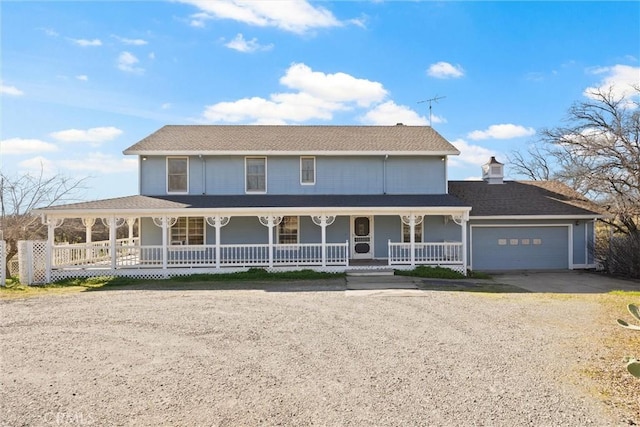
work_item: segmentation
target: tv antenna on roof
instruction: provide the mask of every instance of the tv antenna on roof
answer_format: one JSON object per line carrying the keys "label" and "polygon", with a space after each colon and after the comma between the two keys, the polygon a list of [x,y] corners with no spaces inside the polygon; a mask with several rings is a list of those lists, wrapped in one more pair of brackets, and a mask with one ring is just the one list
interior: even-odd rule
{"label": "tv antenna on roof", "polygon": [[418,100],[418,104],[428,102],[429,104],[429,125],[431,128],[432,124],[432,103],[435,102],[437,103],[440,100],[446,98],[446,96],[440,96],[436,95],[436,96],[430,99],[419,101]]}

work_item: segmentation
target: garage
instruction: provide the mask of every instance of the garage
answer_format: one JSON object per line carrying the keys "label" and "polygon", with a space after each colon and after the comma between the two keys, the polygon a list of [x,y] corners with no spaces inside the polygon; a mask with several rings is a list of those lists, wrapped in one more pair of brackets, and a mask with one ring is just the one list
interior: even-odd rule
{"label": "garage", "polygon": [[471,244],[470,264],[472,269],[489,271],[504,270],[532,270],[569,269],[569,242],[570,238],[568,225],[540,226],[471,226],[470,236]]}

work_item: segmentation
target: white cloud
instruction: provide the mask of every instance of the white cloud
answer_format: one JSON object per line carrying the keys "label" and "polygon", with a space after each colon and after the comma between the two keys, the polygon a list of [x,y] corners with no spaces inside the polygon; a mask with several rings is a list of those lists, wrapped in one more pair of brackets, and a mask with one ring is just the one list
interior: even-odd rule
{"label": "white cloud", "polygon": [[86,142],[97,145],[114,139],[123,133],[120,129],[113,127],[97,127],[85,130],[75,129],[64,130],[51,133],[50,136],[59,141],[68,142]]}
{"label": "white cloud", "polygon": [[112,35],[112,37],[124,44],[128,45],[139,46],[147,45],[148,43],[146,40],[142,39],[133,39],[121,37],[116,35]]}
{"label": "white cloud", "polygon": [[52,161],[42,156],[38,156],[19,162],[18,166],[22,172],[37,174],[41,173],[45,176],[53,176],[56,172],[54,164]]}
{"label": "white cloud", "polygon": [[375,102],[381,101],[387,96],[387,92],[381,83],[357,78],[345,73],[326,74],[321,72],[316,72],[304,64],[300,63],[291,65],[284,76],[280,79],[280,83],[290,88],[299,90],[325,100],[339,102],[356,102],[359,106],[366,107]]}
{"label": "white cloud", "polygon": [[473,165],[478,167],[479,171],[482,164],[484,164],[492,157],[500,154],[492,150],[478,145],[473,145],[468,143],[462,139],[458,139],[451,142],[461,153],[459,156],[449,156],[449,165],[454,167],[466,165]]}
{"label": "white cloud", "polygon": [[535,134],[535,130],[531,127],[527,128],[519,125],[509,124],[500,124],[496,125],[492,125],[484,131],[478,130],[470,132],[467,136],[468,138],[473,140],[496,139],[509,139],[521,137],[531,136]]}
{"label": "white cloud", "polygon": [[5,155],[21,155],[31,153],[49,152],[58,150],[57,146],[51,143],[36,139],[11,138],[0,141],[0,154]]}
{"label": "white cloud", "polygon": [[429,123],[427,118],[418,115],[417,113],[406,106],[396,104],[392,101],[388,101],[378,105],[363,116],[362,115],[361,121],[366,124],[379,125],[394,125],[398,123],[402,123],[406,125],[428,125]]}
{"label": "white cloud", "polygon": [[163,103],[160,108],[164,110],[170,109],[172,106],[172,104],[167,102],[168,103]]}
{"label": "white cloud", "polygon": [[101,46],[102,44],[101,40],[97,39],[90,40],[88,39],[77,39],[69,38],[70,41],[79,46],[84,47],[90,47]]}
{"label": "white cloud", "polygon": [[203,27],[206,20],[215,19],[228,19],[254,26],[267,27],[275,27],[287,31],[300,34],[307,32],[315,28],[328,28],[342,25],[329,10],[319,6],[315,7],[309,4],[306,0],[292,1],[277,1],[225,0],[210,1],[206,0],[178,0],[183,3],[190,4],[198,8],[202,12],[191,15],[191,25],[195,27]]}
{"label": "white cloud", "polygon": [[88,76],[86,75],[77,75],[76,78],[77,80],[84,81],[88,81]]}
{"label": "white cloud", "polygon": [[611,67],[599,67],[587,70],[590,74],[603,75],[602,79],[597,86],[586,88],[584,92],[585,96],[593,98],[596,91],[600,90],[606,93],[611,88],[613,95],[617,98],[622,98],[637,94],[632,87],[640,85],[640,67],[636,67],[618,64]]}
{"label": "white cloud", "polygon": [[303,64],[293,64],[280,80],[282,84],[298,91],[287,93],[277,93],[270,95],[269,99],[258,97],[246,98],[230,102],[222,102],[212,105],[206,106],[203,116],[206,121],[215,122],[246,122],[279,124],[289,122],[302,122],[313,119],[331,120],[334,112],[352,109],[354,104],[361,107],[367,107],[376,102],[382,101],[387,96],[387,92],[380,83],[354,77],[345,73],[327,74],[319,72],[315,72]]}
{"label": "white cloud", "polygon": [[15,96],[20,96],[24,94],[24,92],[14,86],[9,86],[4,84],[0,82],[0,94]]}
{"label": "white cloud", "polygon": [[51,28],[40,28],[45,34],[46,35],[50,37],[58,37],[59,35],[59,33],[53,29]]}
{"label": "white cloud", "polygon": [[270,101],[259,97],[247,98],[232,102],[222,102],[211,106],[207,106],[203,115],[208,121],[217,122],[221,121],[235,123],[251,120],[261,124],[284,124],[288,121],[301,122],[315,118],[319,119],[330,120],[333,112],[345,108],[341,104],[327,102],[304,93],[295,94],[273,94]]}
{"label": "white cloud", "polygon": [[258,44],[257,37],[250,40],[245,40],[243,34],[238,33],[234,39],[224,45],[227,47],[244,53],[249,53],[254,52],[260,50],[264,51],[269,50],[273,48],[273,44],[265,45]]}
{"label": "white cloud", "polygon": [[154,60],[156,56],[154,52],[150,52],[148,55],[148,57],[150,60]]}
{"label": "white cloud", "polygon": [[123,51],[119,56],[117,61],[117,65],[120,70],[131,73],[136,74],[140,74],[144,73],[144,69],[135,65],[139,63],[138,58],[134,55],[127,51]]}
{"label": "white cloud", "polygon": [[463,68],[459,65],[453,65],[447,62],[441,62],[443,61],[432,64],[427,70],[427,75],[436,78],[442,79],[455,78],[459,78],[464,76],[464,72]]}
{"label": "white cloud", "polygon": [[79,160],[61,160],[55,163],[65,170],[84,171],[95,173],[95,172],[104,174],[130,172],[136,170],[138,165],[136,159],[116,157],[112,155],[98,152],[90,153]]}

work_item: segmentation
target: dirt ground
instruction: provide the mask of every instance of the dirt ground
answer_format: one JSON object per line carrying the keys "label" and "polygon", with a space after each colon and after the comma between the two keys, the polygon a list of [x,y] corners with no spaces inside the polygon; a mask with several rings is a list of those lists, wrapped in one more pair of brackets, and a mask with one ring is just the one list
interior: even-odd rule
{"label": "dirt ground", "polygon": [[632,425],[640,423],[633,409],[603,395],[599,383],[590,379],[588,366],[600,357],[614,375],[624,375],[622,364],[607,340],[621,335],[594,295],[553,297],[537,294],[493,294],[411,290],[346,291],[343,279],[324,282],[231,286],[219,291],[203,284],[109,287],[96,291],[0,301],[0,426],[64,425],[127,426],[273,425],[578,426]]}

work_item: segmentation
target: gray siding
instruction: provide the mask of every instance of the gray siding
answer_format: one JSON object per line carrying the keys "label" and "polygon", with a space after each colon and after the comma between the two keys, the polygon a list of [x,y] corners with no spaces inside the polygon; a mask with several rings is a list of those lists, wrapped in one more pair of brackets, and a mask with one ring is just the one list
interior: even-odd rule
{"label": "gray siding", "polygon": [[461,227],[448,217],[446,221],[444,216],[426,216],[424,220],[423,231],[423,240],[426,242],[460,242],[462,237]]}
{"label": "gray siding", "polygon": [[401,221],[400,216],[397,215],[393,216],[378,216],[374,217],[374,258],[388,258],[388,241],[396,242],[400,242],[402,237],[401,234]]}
{"label": "gray siding", "polygon": [[232,217],[227,225],[221,229],[221,244],[267,244],[269,240],[268,233],[268,228],[260,223],[258,217]]}
{"label": "gray siding", "polygon": [[[267,156],[267,194],[442,194],[446,193],[445,172],[445,162],[439,157],[415,156],[393,156],[386,158],[382,156],[316,156],[316,184],[303,186],[300,182],[300,156]],[[206,194],[215,195],[245,194],[245,156],[189,156],[189,194],[196,195]],[[147,160],[140,161],[140,194],[145,195],[166,195],[166,156],[146,156]]]}

